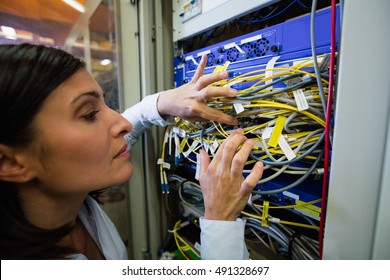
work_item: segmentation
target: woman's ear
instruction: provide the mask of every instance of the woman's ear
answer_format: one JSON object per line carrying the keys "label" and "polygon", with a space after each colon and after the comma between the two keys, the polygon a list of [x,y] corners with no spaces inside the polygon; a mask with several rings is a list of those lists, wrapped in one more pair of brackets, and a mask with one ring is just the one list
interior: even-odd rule
{"label": "woman's ear", "polygon": [[19,157],[17,152],[14,148],[4,145],[0,144],[0,180],[5,181],[17,183],[22,183],[30,181],[33,177],[30,171],[24,163],[21,157]]}

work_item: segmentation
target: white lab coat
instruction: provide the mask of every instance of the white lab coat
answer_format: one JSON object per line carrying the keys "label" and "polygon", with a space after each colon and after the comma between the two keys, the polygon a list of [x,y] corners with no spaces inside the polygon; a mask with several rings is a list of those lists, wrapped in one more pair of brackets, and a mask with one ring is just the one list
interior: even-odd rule
{"label": "white lab coat", "polygon": [[[96,201],[88,195],[85,201],[87,205],[83,204],[78,214],[79,218],[99,248],[106,260],[123,260],[128,259],[127,250],[115,226],[107,215]],[[70,259],[85,260],[88,258],[82,254],[76,254],[69,257]]]}

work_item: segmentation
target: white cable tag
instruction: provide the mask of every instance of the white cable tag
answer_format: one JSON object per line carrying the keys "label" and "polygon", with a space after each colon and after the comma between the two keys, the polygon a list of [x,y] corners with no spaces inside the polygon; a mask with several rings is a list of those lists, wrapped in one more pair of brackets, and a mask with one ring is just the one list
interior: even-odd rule
{"label": "white cable tag", "polygon": [[309,106],[304,93],[302,89],[298,89],[293,91],[294,98],[296,102],[297,107],[299,111],[303,111],[308,109],[309,107]]}
{"label": "white cable tag", "polygon": [[193,141],[190,148],[185,152],[182,153],[187,159],[188,157],[191,152],[195,152],[200,146],[199,147],[199,142],[197,141]]}
{"label": "white cable tag", "polygon": [[268,139],[270,138],[273,131],[273,128],[275,127],[266,127],[263,132],[262,134],[262,138],[264,139]]}
{"label": "white cable tag", "polygon": [[252,198],[252,194],[251,193],[248,199],[247,204],[248,205],[253,205]]}
{"label": "white cable tag", "polygon": [[182,153],[184,157],[188,158],[189,154],[192,152],[191,149],[186,150],[188,151],[182,152]]}
{"label": "white cable tag", "polygon": [[227,50],[234,47],[244,56],[247,54],[234,42],[224,45],[224,49]]}
{"label": "white cable tag", "polygon": [[179,128],[175,126],[174,128],[173,126],[173,132],[178,135],[182,138],[185,138],[186,137],[186,133],[184,129]]}
{"label": "white cable tag", "polygon": [[289,145],[287,141],[286,140],[282,134],[279,138],[278,143],[279,147],[280,147],[287,158],[289,160],[295,159],[296,155]]}
{"label": "white cable tag", "polygon": [[229,87],[229,88],[234,85],[241,82],[242,81],[237,80],[235,81],[233,81],[229,83],[224,85],[223,87]]}
{"label": "white cable tag", "polygon": [[210,146],[211,145],[207,142],[204,142],[203,147],[206,152],[207,153],[208,153]]}
{"label": "white cable tag", "polygon": [[180,141],[176,133],[174,137],[175,143],[175,157],[179,157],[180,153]]}
{"label": "white cable tag", "polygon": [[171,155],[172,155],[172,145],[173,131],[173,127],[172,127],[169,132],[169,136],[168,147],[169,151],[168,154]]}
{"label": "white cable tag", "polygon": [[283,195],[291,198],[295,200],[299,200],[300,199],[299,195],[292,193],[288,191],[283,191],[282,195],[283,193]]}
{"label": "white cable tag", "polygon": [[241,55],[245,56],[247,54],[242,50],[243,49],[236,44],[235,45],[236,49],[241,53]]}
{"label": "white cable tag", "polygon": [[[169,137],[170,137],[170,133],[166,133],[165,135],[164,142],[167,143],[168,143]],[[170,132],[172,131],[171,129]]]}
{"label": "white cable tag", "polygon": [[158,165],[161,165],[162,163],[163,167],[164,168],[169,170],[170,168],[170,164],[166,162],[163,162],[161,158],[159,158],[157,162]]}
{"label": "white cable tag", "polygon": [[[274,66],[276,62],[280,57],[281,56],[274,56],[267,62],[266,69],[270,69],[275,67]],[[273,74],[273,70],[266,70],[265,74],[265,78],[268,78],[272,76]],[[272,81],[272,79],[268,79],[270,80],[266,80],[265,83],[267,85],[271,83]],[[270,89],[274,88],[271,85]]]}
{"label": "white cable tag", "polygon": [[191,56],[187,56],[185,59],[185,61],[189,61],[190,60],[196,65],[198,65],[198,63],[194,58],[192,55]]}
{"label": "white cable tag", "polygon": [[263,147],[263,145],[261,141],[255,141],[254,144],[254,146],[259,148],[262,149]]}
{"label": "white cable tag", "polygon": [[194,247],[194,248],[200,252],[201,252],[201,245],[197,242],[195,242]]}
{"label": "white cable tag", "polygon": [[200,172],[200,154],[197,154],[197,161],[196,166],[195,179],[198,180],[199,180]]}
{"label": "white cable tag", "polygon": [[215,151],[216,151],[219,145],[218,141],[216,139],[212,142],[214,143],[210,146],[210,150],[213,156],[214,154],[215,156]]}
{"label": "white cable tag", "polygon": [[242,103],[233,103],[233,106],[236,112],[236,114],[240,114],[240,113],[245,111],[244,107],[243,107]]}

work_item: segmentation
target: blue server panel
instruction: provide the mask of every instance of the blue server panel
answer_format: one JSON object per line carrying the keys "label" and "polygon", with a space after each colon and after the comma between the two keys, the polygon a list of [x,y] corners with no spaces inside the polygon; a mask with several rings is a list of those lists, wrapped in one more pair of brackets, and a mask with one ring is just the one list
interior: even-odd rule
{"label": "blue server panel", "polygon": [[[231,77],[254,70],[264,68],[272,57],[279,56],[275,66],[285,64],[286,62],[291,64],[293,60],[311,56],[310,27],[310,15],[306,15],[295,19],[238,37],[204,48],[184,54],[179,57],[174,58],[174,78],[175,88],[190,81],[194,74],[202,54],[207,54],[208,62],[204,73],[211,73],[217,65],[222,65],[227,61],[231,62],[228,69]],[[317,54],[330,53],[330,12],[328,8],[317,12],[315,22],[315,38]],[[337,19],[337,26],[336,30],[339,30],[339,19]],[[340,34],[336,34],[337,39]]]}

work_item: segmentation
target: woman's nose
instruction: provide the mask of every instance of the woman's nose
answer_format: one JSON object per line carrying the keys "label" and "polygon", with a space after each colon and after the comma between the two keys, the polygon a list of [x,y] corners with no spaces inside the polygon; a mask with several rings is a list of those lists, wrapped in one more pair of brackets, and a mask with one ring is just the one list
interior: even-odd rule
{"label": "woman's nose", "polygon": [[132,129],[133,128],[130,122],[121,115],[119,113],[120,119],[121,117],[121,122],[123,126],[123,128],[121,134],[125,135],[125,134],[129,133]]}
{"label": "woman's nose", "polygon": [[123,136],[128,133],[132,130],[132,126],[130,122],[122,116],[122,115],[115,111],[113,111],[115,115],[115,121],[114,130],[114,134],[118,136]]}

